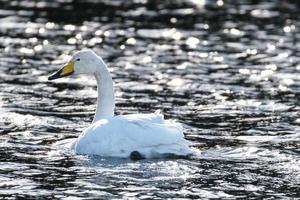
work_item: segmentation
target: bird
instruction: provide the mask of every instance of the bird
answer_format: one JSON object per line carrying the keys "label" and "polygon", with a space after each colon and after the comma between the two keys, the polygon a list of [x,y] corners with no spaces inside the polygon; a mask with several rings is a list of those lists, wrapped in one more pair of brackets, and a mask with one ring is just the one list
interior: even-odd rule
{"label": "bird", "polygon": [[59,70],[48,77],[48,81],[68,76],[72,77],[78,75],[90,75],[94,76],[97,82],[97,94],[98,92],[96,111],[92,122],[79,136],[73,143],[71,147],[75,154],[91,156],[130,158],[134,160],[153,158],[176,157],[188,157],[194,153],[191,147],[191,142],[184,138],[182,125],[172,120],[165,120],[163,115],[159,112],[121,115],[115,116],[114,113],[115,105],[114,84],[108,68],[103,59],[90,49],[83,49],[73,54],[70,60]]}

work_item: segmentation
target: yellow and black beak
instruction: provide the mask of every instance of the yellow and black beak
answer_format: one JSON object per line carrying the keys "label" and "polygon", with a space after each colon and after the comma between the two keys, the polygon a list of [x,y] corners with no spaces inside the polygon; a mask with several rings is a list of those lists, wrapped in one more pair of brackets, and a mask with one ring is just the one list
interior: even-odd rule
{"label": "yellow and black beak", "polygon": [[73,75],[74,70],[74,66],[75,62],[73,61],[71,61],[69,62],[58,71],[53,74],[47,78],[49,79],[47,80],[52,80],[67,76],[71,75],[72,73]]}

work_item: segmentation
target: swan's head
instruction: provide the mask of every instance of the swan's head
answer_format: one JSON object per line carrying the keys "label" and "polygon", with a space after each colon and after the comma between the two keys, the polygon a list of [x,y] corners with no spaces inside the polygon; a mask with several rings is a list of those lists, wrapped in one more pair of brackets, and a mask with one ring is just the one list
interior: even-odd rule
{"label": "swan's head", "polygon": [[82,51],[77,52],[72,56],[71,60],[58,71],[48,77],[48,80],[52,80],[74,74],[94,74],[97,70],[101,70],[101,68],[106,68],[105,64],[99,56],[97,56],[95,52],[91,50],[80,50]]}

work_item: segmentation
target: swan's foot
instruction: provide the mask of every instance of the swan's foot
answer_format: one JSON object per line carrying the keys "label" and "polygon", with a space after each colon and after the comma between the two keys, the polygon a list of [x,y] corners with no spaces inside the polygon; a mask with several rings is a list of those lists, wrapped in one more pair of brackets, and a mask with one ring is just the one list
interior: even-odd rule
{"label": "swan's foot", "polygon": [[138,160],[145,159],[145,157],[141,155],[138,151],[133,151],[132,153],[131,151],[130,158],[132,160]]}

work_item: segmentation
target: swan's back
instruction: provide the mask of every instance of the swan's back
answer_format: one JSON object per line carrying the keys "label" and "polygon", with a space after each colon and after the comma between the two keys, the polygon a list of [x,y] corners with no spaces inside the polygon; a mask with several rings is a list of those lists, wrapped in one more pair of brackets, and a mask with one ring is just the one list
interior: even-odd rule
{"label": "swan's back", "polygon": [[74,145],[75,152],[79,154],[106,156],[129,157],[132,151],[138,151],[144,158],[163,157],[166,155],[172,155],[185,156],[192,153],[188,146],[189,142],[184,139],[182,128],[180,124],[164,120],[162,114],[134,114],[132,115],[125,115],[107,118],[108,119],[102,119],[92,124],[79,136]]}

